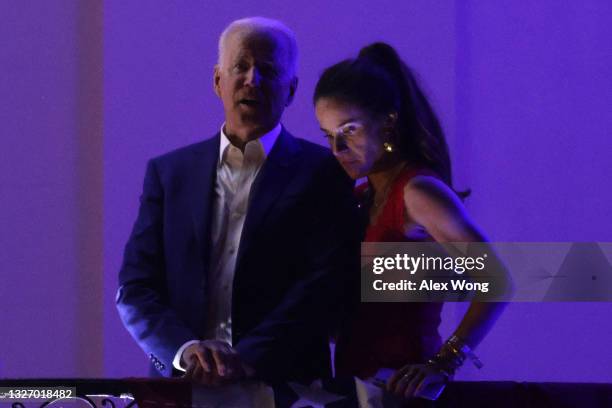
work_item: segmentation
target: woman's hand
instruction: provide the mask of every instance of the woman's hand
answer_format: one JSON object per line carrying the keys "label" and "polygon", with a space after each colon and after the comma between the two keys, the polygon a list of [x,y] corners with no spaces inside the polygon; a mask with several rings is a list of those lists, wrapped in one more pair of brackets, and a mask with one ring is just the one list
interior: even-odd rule
{"label": "woman's hand", "polygon": [[407,399],[420,396],[430,384],[445,384],[448,380],[448,376],[433,365],[429,364],[410,364],[401,368],[394,373],[387,383],[387,391],[399,397]]}

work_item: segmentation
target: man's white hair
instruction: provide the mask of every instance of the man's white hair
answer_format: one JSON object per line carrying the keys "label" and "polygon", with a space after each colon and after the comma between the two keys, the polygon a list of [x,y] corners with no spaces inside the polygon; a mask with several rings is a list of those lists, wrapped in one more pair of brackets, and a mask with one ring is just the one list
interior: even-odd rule
{"label": "man's white hair", "polygon": [[292,78],[297,72],[298,51],[295,36],[292,30],[280,21],[273,19],[262,17],[248,17],[242,19],[236,20],[232,22],[227,26],[219,37],[218,50],[218,65],[222,66],[226,43],[230,35],[238,33],[243,36],[247,36],[252,33],[261,32],[272,32],[278,34],[286,40],[289,60],[288,63],[288,72]]}

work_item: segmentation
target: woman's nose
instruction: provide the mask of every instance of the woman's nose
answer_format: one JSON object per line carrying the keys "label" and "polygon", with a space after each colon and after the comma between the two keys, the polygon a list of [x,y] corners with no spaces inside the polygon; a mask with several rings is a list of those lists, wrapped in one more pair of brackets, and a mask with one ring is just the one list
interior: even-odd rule
{"label": "woman's nose", "polygon": [[333,140],[332,147],[332,151],[334,155],[337,155],[347,150],[348,148],[345,137],[342,135],[337,135]]}

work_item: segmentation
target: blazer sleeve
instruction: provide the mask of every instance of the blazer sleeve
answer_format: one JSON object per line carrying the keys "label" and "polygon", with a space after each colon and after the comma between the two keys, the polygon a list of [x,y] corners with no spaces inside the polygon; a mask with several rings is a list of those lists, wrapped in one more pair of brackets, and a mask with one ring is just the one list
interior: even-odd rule
{"label": "blazer sleeve", "polygon": [[172,376],[173,372],[172,362],[177,351],[184,342],[197,338],[193,332],[177,315],[169,305],[163,241],[164,192],[155,160],[150,160],[147,166],[137,219],[125,248],[123,261],[119,274],[119,287],[116,297],[116,304],[121,320],[131,335],[148,356],[155,367],[165,376]]}
{"label": "blazer sleeve", "polygon": [[293,285],[283,298],[282,302],[258,325],[244,336],[235,346],[243,360],[254,367],[259,377],[272,378],[290,370],[294,356],[315,339],[330,334],[351,310],[355,302],[355,294],[359,292],[359,248],[361,237],[358,211],[352,190],[354,186],[332,156],[322,170],[316,181],[317,188],[315,203],[308,216],[317,220],[309,231],[303,231],[308,235],[304,258],[310,260],[307,274]]}

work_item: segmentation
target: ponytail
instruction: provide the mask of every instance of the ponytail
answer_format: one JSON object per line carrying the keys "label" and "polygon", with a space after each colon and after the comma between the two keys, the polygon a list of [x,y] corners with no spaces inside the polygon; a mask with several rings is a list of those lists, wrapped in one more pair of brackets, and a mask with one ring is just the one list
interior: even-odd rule
{"label": "ponytail", "polygon": [[400,136],[400,151],[404,152],[407,159],[415,160],[429,167],[434,171],[450,186],[452,185],[452,175],[450,159],[446,142],[442,128],[434,111],[417,82],[413,73],[391,46],[385,43],[379,42],[369,45],[361,49],[357,59],[382,68],[391,78],[396,85],[399,98],[396,109],[398,114],[398,128]]}

